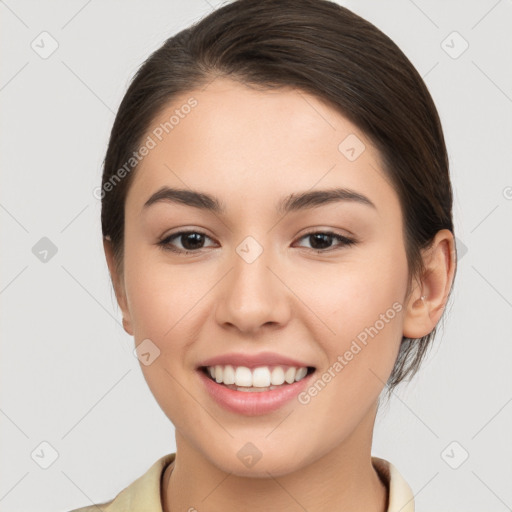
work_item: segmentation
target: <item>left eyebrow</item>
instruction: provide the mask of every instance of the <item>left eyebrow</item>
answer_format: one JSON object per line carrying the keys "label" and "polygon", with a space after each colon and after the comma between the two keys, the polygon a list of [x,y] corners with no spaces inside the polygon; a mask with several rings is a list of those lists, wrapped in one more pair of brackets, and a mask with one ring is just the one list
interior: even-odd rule
{"label": "left eyebrow", "polygon": [[[345,188],[336,188],[332,189],[309,191],[298,193],[293,193],[279,201],[275,210],[280,214],[284,214],[289,212],[313,208],[336,202],[347,201],[368,206],[376,210],[378,209],[373,202],[367,197],[353,190]],[[202,192],[184,189],[177,189],[164,186],[150,196],[143,206],[143,210],[158,202],[164,202],[181,204],[218,214],[224,214],[226,211],[226,207],[219,199],[211,195]]]}
{"label": "left eyebrow", "polygon": [[345,188],[336,188],[332,189],[309,191],[290,195],[279,202],[277,209],[278,213],[283,214],[290,212],[317,207],[336,202],[347,201],[368,206],[376,210],[378,209],[373,202],[367,197],[353,190]]}

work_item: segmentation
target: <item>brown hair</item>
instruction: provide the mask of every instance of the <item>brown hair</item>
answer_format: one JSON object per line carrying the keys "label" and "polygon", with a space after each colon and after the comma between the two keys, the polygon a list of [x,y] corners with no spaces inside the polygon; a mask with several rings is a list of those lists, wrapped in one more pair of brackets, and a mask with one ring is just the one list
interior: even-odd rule
{"label": "brown hair", "polygon": [[[292,87],[312,94],[324,100],[360,129],[377,147],[383,160],[385,173],[399,196],[404,223],[404,236],[409,272],[409,292],[414,277],[421,276],[425,271],[420,251],[429,247],[436,233],[443,228],[453,232],[452,197],[448,158],[440,120],[436,108],[425,84],[413,65],[392,40],[372,24],[344,7],[327,0],[235,0],[170,38],[144,62],[134,77],[120,105],[112,129],[104,163],[101,219],[103,236],[111,240],[117,267],[122,275],[125,199],[136,168],[125,177],[126,165],[145,137],[152,121],[178,95],[205,85],[218,76],[227,77],[247,85],[267,88]],[[436,332],[435,327],[431,333],[419,339],[403,338],[395,365],[388,381],[388,398],[397,384],[416,373]],[[121,165],[125,171],[119,179]]]}

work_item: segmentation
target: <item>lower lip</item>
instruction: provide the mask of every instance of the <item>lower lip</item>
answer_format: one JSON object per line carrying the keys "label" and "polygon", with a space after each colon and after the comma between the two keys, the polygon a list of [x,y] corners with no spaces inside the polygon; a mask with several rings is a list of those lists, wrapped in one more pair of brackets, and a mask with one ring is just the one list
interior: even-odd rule
{"label": "lower lip", "polygon": [[266,414],[276,411],[284,405],[294,399],[308,384],[314,373],[309,374],[299,381],[269,391],[253,392],[246,392],[233,390],[213,380],[206,375],[203,370],[198,370],[199,375],[207,391],[214,400],[220,405],[229,411],[250,416],[254,416]]}

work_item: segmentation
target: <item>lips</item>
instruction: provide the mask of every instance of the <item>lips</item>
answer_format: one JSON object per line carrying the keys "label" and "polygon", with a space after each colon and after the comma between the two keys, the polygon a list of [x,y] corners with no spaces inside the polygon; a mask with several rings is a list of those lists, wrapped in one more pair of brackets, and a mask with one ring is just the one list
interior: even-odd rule
{"label": "lips", "polygon": [[293,403],[293,401],[311,382],[313,374],[306,375],[304,378],[291,384],[285,384],[278,386],[273,389],[250,392],[251,388],[247,388],[246,392],[231,389],[227,386],[223,384],[219,384],[203,371],[199,370],[197,373],[204,390],[209,397],[218,405],[228,412],[248,416],[255,416],[269,414]]}
{"label": "lips", "polygon": [[200,362],[196,369],[200,369],[206,367],[220,365],[243,366],[251,369],[260,366],[284,366],[305,367],[312,367],[312,365],[307,362],[291,358],[287,356],[271,352],[262,352],[257,354],[230,353],[213,357]]}
{"label": "lips", "polygon": [[[216,403],[226,410],[234,413],[252,416],[266,414],[276,411],[290,402],[308,385],[316,368],[307,362],[270,351],[266,351],[255,354],[243,353],[229,353],[202,360],[197,367],[197,373],[205,391]],[[278,380],[279,384],[267,386],[270,372],[272,381]],[[212,371],[217,378],[217,372],[220,372],[219,382],[212,378]],[[282,376],[277,375],[284,372],[286,373],[285,383]],[[253,381],[249,385],[246,377],[251,377]],[[292,372],[297,378],[300,374],[299,380],[292,379]],[[230,373],[230,377],[225,376],[226,371]]]}

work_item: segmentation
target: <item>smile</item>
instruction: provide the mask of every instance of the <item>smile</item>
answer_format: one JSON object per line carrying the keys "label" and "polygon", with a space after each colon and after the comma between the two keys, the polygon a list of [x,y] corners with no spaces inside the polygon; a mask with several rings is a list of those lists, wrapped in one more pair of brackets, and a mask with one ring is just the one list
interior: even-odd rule
{"label": "smile", "polygon": [[202,367],[216,383],[224,385],[233,390],[245,392],[259,392],[271,390],[297,382],[305,378],[307,374],[315,370],[311,367],[300,367],[277,365],[279,366],[261,366],[251,369],[244,366],[221,365]]}
{"label": "smile", "polygon": [[291,402],[308,386],[315,371],[314,367],[259,366],[252,369],[243,366],[221,365],[203,366],[198,369],[198,374],[208,397],[225,410],[234,413],[249,416],[254,416],[268,414],[278,410]]}

